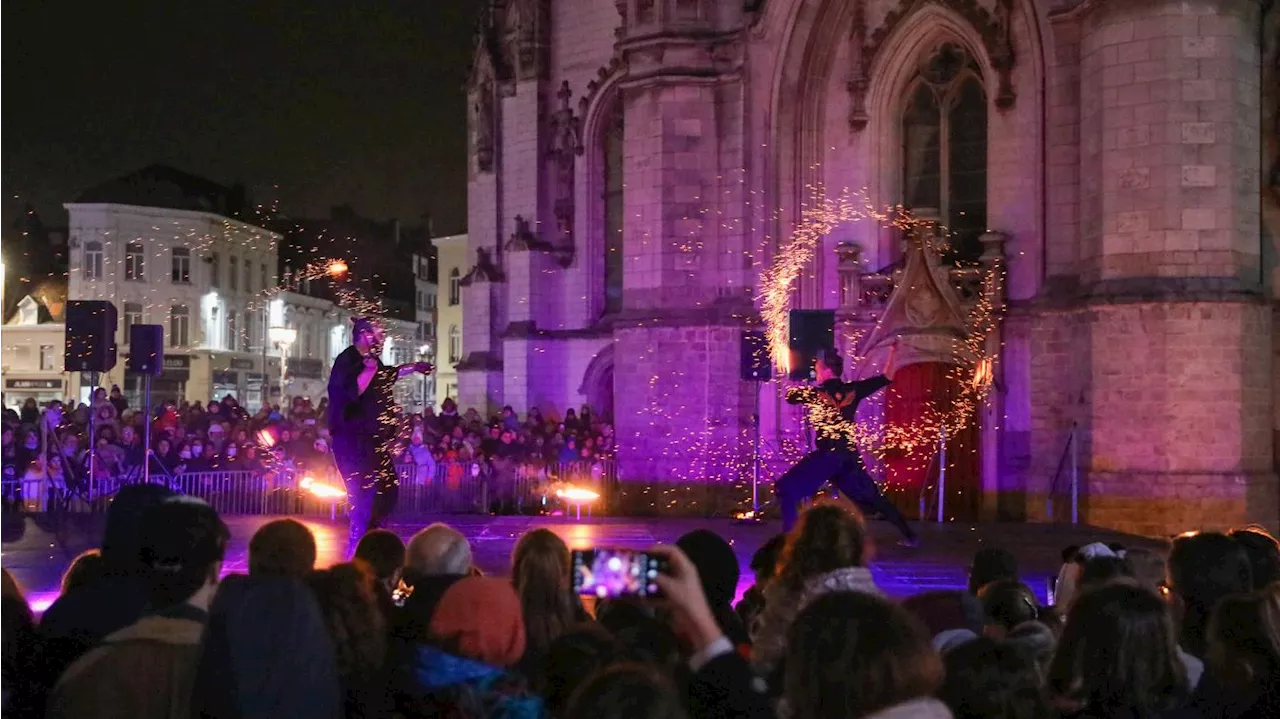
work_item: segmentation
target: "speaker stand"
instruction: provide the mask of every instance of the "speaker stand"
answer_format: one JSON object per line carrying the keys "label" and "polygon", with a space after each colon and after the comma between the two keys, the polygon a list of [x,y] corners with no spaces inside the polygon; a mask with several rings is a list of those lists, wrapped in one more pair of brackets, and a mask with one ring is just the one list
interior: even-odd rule
{"label": "speaker stand", "polygon": [[144,484],[150,484],[150,466],[153,455],[151,444],[151,429],[153,421],[151,400],[152,386],[152,379],[151,372],[146,372],[143,378],[144,390],[143,388],[144,400],[144,459],[143,476]]}

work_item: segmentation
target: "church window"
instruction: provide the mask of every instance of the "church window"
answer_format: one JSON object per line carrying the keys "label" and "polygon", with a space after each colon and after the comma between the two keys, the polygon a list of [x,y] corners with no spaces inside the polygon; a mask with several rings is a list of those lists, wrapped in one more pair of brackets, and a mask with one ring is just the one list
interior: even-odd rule
{"label": "church window", "polygon": [[624,225],[623,145],[624,129],[621,103],[617,103],[604,128],[602,147],[604,183],[603,210],[603,230],[605,314],[617,313],[622,309],[624,257],[623,253]]}
{"label": "church window", "polygon": [[981,256],[980,236],[987,228],[987,102],[979,68],[964,49],[953,43],[944,43],[924,63],[906,95],[901,127],[902,152],[903,204],[910,209],[935,209],[950,232],[950,248],[944,257],[948,262],[966,264],[975,263]]}

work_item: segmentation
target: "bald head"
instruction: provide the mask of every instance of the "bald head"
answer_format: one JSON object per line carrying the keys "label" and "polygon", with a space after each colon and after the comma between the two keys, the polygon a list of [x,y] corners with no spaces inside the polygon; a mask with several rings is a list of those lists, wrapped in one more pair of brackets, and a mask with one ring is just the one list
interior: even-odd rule
{"label": "bald head", "polygon": [[419,577],[466,574],[470,569],[472,561],[472,553],[468,540],[458,531],[442,523],[435,523],[415,534],[407,544],[405,561],[406,573]]}

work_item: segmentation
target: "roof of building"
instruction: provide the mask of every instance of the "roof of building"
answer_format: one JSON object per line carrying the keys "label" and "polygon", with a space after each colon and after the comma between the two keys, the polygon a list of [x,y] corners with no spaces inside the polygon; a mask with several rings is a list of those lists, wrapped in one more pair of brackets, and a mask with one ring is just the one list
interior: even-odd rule
{"label": "roof of building", "polygon": [[215,213],[230,217],[237,216],[247,209],[248,204],[245,189],[239,186],[229,187],[166,165],[154,164],[87,189],[76,198],[75,204],[117,204]]}

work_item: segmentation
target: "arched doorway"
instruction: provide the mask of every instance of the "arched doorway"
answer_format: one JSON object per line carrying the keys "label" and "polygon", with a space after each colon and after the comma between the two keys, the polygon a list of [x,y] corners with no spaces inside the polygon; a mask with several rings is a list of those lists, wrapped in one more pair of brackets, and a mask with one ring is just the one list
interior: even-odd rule
{"label": "arched doorway", "polygon": [[584,373],[582,382],[578,391],[585,401],[598,416],[612,422],[614,406],[614,346],[612,341],[592,359]]}

